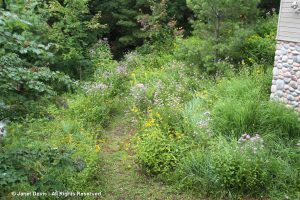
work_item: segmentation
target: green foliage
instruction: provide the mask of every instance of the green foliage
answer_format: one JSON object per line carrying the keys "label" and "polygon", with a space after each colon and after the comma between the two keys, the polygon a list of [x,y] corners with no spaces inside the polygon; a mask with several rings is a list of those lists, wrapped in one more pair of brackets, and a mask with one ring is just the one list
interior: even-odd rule
{"label": "green foliage", "polygon": [[245,60],[246,61],[251,64],[256,63],[266,65],[272,65],[274,62],[275,42],[275,38],[277,27],[277,21],[278,17],[275,15],[273,16],[268,16],[268,18],[263,20],[260,20],[257,24],[255,28],[255,33],[254,33],[247,38],[242,48],[243,50],[243,56]]}
{"label": "green foliage", "polygon": [[[132,123],[132,130],[112,143],[119,147],[119,140],[127,137],[134,140],[124,143],[125,151],[133,141],[132,157],[147,175],[160,177],[165,181],[170,180],[207,198],[218,199],[264,198],[279,199],[289,198],[294,199],[299,191],[299,138],[300,134],[299,115],[279,104],[269,101],[271,81],[269,66],[273,64],[276,23],[276,15],[259,19],[258,1],[206,0],[173,1],[123,0],[110,1],[96,0],[38,0],[34,1],[5,1],[0,12],[0,96],[0,118],[20,119],[8,125],[5,138],[0,135],[0,177],[1,197],[8,198],[11,191],[96,191],[101,189],[102,180],[100,155],[102,136],[114,117],[121,113]],[[192,37],[183,37],[188,17],[194,15],[191,21],[194,31]],[[74,86],[72,82],[63,72],[81,81],[76,82],[76,94],[61,94]],[[120,156],[106,156],[112,164]],[[126,54],[120,62],[114,60],[114,56],[120,58],[121,54]],[[137,47],[134,52],[124,52]],[[265,0],[259,5],[265,7]]]}
{"label": "green foliage", "polygon": [[56,90],[54,89],[63,89],[64,86],[68,88],[71,84],[71,80],[65,75],[61,73],[57,72],[53,72],[48,69],[50,68],[39,67],[41,68],[33,67],[29,69],[22,66],[22,60],[15,54],[8,54],[0,58],[0,81],[2,93],[6,95],[20,95],[25,97],[34,99],[39,96],[46,95],[54,95]]}
{"label": "green foliage", "polygon": [[[170,1],[156,1],[140,0],[136,1],[130,0],[117,0],[113,1],[97,0],[93,0],[90,7],[93,12],[101,11],[103,17],[102,18],[103,22],[109,26],[109,32],[107,35],[111,45],[115,57],[119,58],[127,51],[144,44],[144,39],[149,38],[151,35],[152,41],[150,42],[155,42],[154,37],[159,40],[160,43],[165,41],[163,40],[170,37],[166,34],[174,32],[168,27],[168,22],[173,20],[177,21],[178,27],[189,28],[188,18],[191,14],[184,0]],[[163,36],[163,38],[159,38],[158,36]],[[151,27],[147,26],[151,24]],[[184,13],[184,15],[180,13]]]}
{"label": "green foliage", "polygon": [[[101,184],[101,178],[98,173],[99,155],[100,147],[98,143],[96,131],[102,128],[95,125],[92,127],[86,127],[85,123],[93,122],[94,118],[90,117],[88,122],[81,120],[79,115],[78,121],[73,118],[73,110],[76,106],[76,103],[70,102],[70,109],[62,110],[52,107],[48,111],[48,117],[44,119],[29,119],[21,123],[14,123],[9,126],[8,131],[9,135],[0,141],[3,143],[0,159],[2,164],[0,168],[1,175],[0,180],[2,188],[1,195],[5,196],[14,191],[38,191],[48,192],[73,190],[76,191],[92,191]],[[93,180],[98,180],[96,185]],[[95,105],[87,105],[92,107]]]}
{"label": "green foliage", "polygon": [[128,93],[129,87],[129,70],[126,65],[121,62],[119,63],[114,60],[111,53],[109,48],[107,42],[103,41],[100,41],[94,45],[90,51],[91,60],[95,68],[92,80],[101,87],[101,86],[107,89],[109,98],[113,98],[117,96],[121,96]]}
{"label": "green foliage", "polygon": [[275,102],[271,102],[273,103],[268,103],[260,105],[260,112],[258,128],[256,128],[262,132],[271,133],[272,133],[283,140],[287,140],[299,137],[300,136],[300,132],[299,115],[292,110],[285,107],[285,105],[281,105]]}
{"label": "green foliage", "polygon": [[94,92],[90,93],[87,95],[79,95],[73,100],[71,100],[69,108],[67,112],[71,119],[77,120],[82,122],[83,123],[87,126],[96,126],[96,125],[100,126],[107,127],[109,121],[112,114],[112,105],[109,99],[100,92]]}
{"label": "green foliage", "polygon": [[[60,92],[65,91],[71,88],[72,82],[69,77],[59,72],[55,72],[50,70],[47,65],[47,61],[52,55],[49,51],[50,45],[45,46],[45,45],[39,43],[39,38],[33,34],[37,25],[24,20],[20,17],[26,18],[26,12],[17,15],[13,13],[5,11],[1,11],[0,20],[2,24],[0,31],[0,44],[1,48],[0,55],[0,81],[2,94],[0,101],[7,105],[8,109],[1,108],[1,113],[0,118],[2,119],[7,117],[18,118],[23,116],[28,113],[28,109],[25,107],[32,107],[33,104],[28,102],[31,100],[36,100],[41,97],[46,96],[53,96]],[[33,18],[34,23],[40,23],[38,18]],[[29,14],[33,14],[30,11]]]}
{"label": "green foliage", "polygon": [[189,0],[187,3],[190,8],[194,11],[196,16],[198,20],[193,22],[195,30],[195,34],[199,34],[200,38],[204,39],[210,42],[214,51],[214,57],[215,61],[222,59],[224,54],[223,50],[226,51],[226,43],[233,39],[234,32],[246,24],[253,22],[253,21],[257,15],[258,10],[256,9],[258,4],[258,0],[254,1],[224,1],[214,0],[209,2],[204,0],[199,1]]}
{"label": "green foliage", "polygon": [[[146,34],[145,33],[146,38],[150,44],[154,44],[154,48],[160,48],[160,49],[164,47],[168,48],[172,47],[172,42],[174,38],[175,34],[175,31],[176,21],[172,20],[169,19],[167,9],[167,0],[162,0],[161,2],[157,3],[154,1],[148,1],[150,2],[151,14],[142,15],[138,17],[138,22],[142,25],[142,29]],[[179,30],[177,34],[181,34],[179,32]]]}
{"label": "green foliage", "polygon": [[[181,169],[184,177],[183,182],[188,186],[195,190],[200,188],[204,195],[209,195],[216,198],[226,197],[235,198],[240,197],[243,195],[260,196],[260,197],[271,194],[275,191],[287,192],[291,198],[292,197],[297,186],[297,182],[293,182],[292,180],[296,180],[299,175],[294,167],[295,162],[289,160],[283,157],[273,154],[263,146],[263,140],[256,135],[256,140],[251,140],[241,143],[234,141],[229,142],[222,137],[217,138],[213,140],[208,149],[202,150],[198,150],[194,152],[182,162]],[[283,197],[284,193],[279,195]]]}
{"label": "green foliage", "polygon": [[217,69],[216,70],[216,65],[211,61],[214,59],[213,54],[214,52],[211,44],[209,41],[203,40],[198,37],[193,36],[186,39],[178,38],[175,44],[174,54],[175,58],[181,61],[183,61],[192,68],[196,68],[194,69],[199,70],[202,72],[207,73],[215,72]]}
{"label": "green foliage", "polygon": [[56,178],[54,173],[65,173],[65,175],[69,173],[68,171],[75,172],[76,170],[76,161],[71,159],[72,152],[64,149],[54,149],[51,148],[47,149],[3,149],[1,153],[0,160],[2,164],[0,170],[1,175],[0,180],[0,184],[2,189],[0,193],[2,196],[6,196],[7,193],[12,191],[17,185],[26,183],[27,182],[32,185],[36,186],[36,190],[43,190],[66,189],[63,185],[62,180]]}
{"label": "green foliage", "polygon": [[[203,72],[207,72],[209,74],[213,74],[225,71],[229,68],[234,67],[227,63],[238,63],[243,60],[243,56],[241,52],[244,47],[245,40],[252,32],[249,28],[257,19],[258,15],[258,11],[257,7],[259,0],[251,1],[204,1],[206,0],[198,1],[191,0],[187,2],[188,6],[192,9],[196,17],[192,22],[194,29],[193,37],[183,40],[179,40],[175,53],[176,57],[186,62],[193,67],[196,67]],[[183,56],[186,51],[190,53],[187,57]]]}
{"label": "green foliage", "polygon": [[243,75],[239,78],[234,78],[224,82],[217,89],[217,94],[218,98],[212,111],[212,119],[211,126],[213,130],[224,135],[233,135],[237,137],[244,133],[255,133],[257,132],[262,134],[269,133],[282,137],[294,138],[300,135],[300,128],[297,114],[281,105],[275,104],[267,101],[269,95],[264,93],[263,85],[261,80],[268,78],[263,74],[252,77],[246,77]]}
{"label": "green foliage", "polygon": [[54,0],[46,4],[43,12],[47,13],[49,26],[48,29],[49,33],[48,33],[50,41],[55,42],[55,51],[56,57],[54,61],[54,65],[58,70],[64,71],[73,76],[82,80],[85,76],[85,73],[91,66],[87,59],[87,51],[90,45],[96,42],[98,37],[102,35],[106,27],[99,22],[101,17],[100,13],[91,16],[88,7],[88,0],[69,0],[62,2]]}
{"label": "green foliage", "polygon": [[146,130],[137,137],[137,141],[135,146],[135,150],[137,155],[138,161],[142,166],[145,171],[150,174],[165,174],[171,172],[177,165],[181,156],[189,148],[184,142],[179,133],[177,134],[178,136],[174,138],[172,135],[168,136],[167,134],[162,132],[159,128],[152,128]]}

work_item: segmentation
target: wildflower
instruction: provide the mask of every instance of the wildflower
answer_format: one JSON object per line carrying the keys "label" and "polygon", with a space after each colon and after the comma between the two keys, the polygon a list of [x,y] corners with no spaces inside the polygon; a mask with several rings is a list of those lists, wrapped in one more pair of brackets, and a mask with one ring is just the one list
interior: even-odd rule
{"label": "wildflower", "polygon": [[83,89],[86,90],[87,93],[89,93],[97,91],[102,91],[108,88],[108,87],[110,87],[105,84],[98,82],[100,83],[96,83],[90,84],[85,85]]}
{"label": "wildflower", "polygon": [[156,111],[156,116],[159,117],[161,117],[161,115],[157,112]]}
{"label": "wildflower", "polygon": [[136,86],[138,89],[145,90],[146,89],[145,85],[140,83],[141,84],[137,84]]}
{"label": "wildflower", "polygon": [[68,134],[68,137],[67,135],[65,139],[67,144],[71,144],[73,140],[72,135],[70,134]]}
{"label": "wildflower", "polygon": [[155,123],[155,119],[150,119],[152,120],[147,121],[145,125],[146,127],[150,127]]}
{"label": "wildflower", "polygon": [[119,75],[120,74],[126,75],[127,74],[127,70],[126,66],[121,65],[117,67],[116,71]]}
{"label": "wildflower", "polygon": [[134,113],[137,113],[139,111],[138,108],[134,107],[130,110]]}
{"label": "wildflower", "polygon": [[95,148],[96,152],[100,152],[101,149],[99,144],[97,144]]}

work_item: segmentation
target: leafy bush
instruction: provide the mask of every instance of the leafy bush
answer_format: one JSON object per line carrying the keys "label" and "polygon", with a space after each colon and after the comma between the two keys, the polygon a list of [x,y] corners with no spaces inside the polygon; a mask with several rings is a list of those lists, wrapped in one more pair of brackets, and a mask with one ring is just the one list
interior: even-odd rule
{"label": "leafy bush", "polygon": [[8,149],[4,148],[1,153],[0,160],[2,164],[0,168],[0,184],[2,189],[0,192],[1,196],[6,196],[10,192],[17,188],[19,184],[24,184],[28,183],[34,187],[35,186],[37,190],[52,191],[56,189],[65,189],[64,184],[62,179],[57,179],[57,175],[61,173],[65,174],[66,178],[70,172],[75,174],[76,168],[76,162],[71,158],[72,152],[63,148],[59,149],[55,148],[43,149]]}
{"label": "leafy bush", "polygon": [[174,170],[184,152],[188,149],[187,144],[186,146],[182,137],[182,133],[176,132],[175,137],[171,134],[166,133],[162,132],[159,128],[149,128],[140,134],[136,139],[136,144],[135,149],[138,161],[146,172],[149,174],[164,174],[169,173]]}
{"label": "leafy bush", "polygon": [[7,54],[7,55],[0,57],[0,87],[2,94],[0,100],[7,106],[4,108],[0,108],[0,119],[8,118],[14,119],[23,117],[28,114],[37,112],[39,107],[38,103],[34,103],[34,101],[39,100],[44,97],[51,97],[55,96],[63,91],[70,90],[72,87],[72,82],[70,78],[62,73],[58,72],[50,71],[50,69],[45,67],[34,67],[28,68],[24,67],[24,61],[20,59],[18,55],[14,54]]}
{"label": "leafy bush", "polygon": [[98,173],[99,167],[99,152],[101,148],[97,139],[96,130],[97,127],[86,128],[83,121],[70,118],[72,110],[62,110],[52,107],[49,111],[49,117],[45,119],[29,119],[21,123],[13,123],[9,126],[7,136],[1,141],[3,145],[0,158],[1,164],[0,171],[1,175],[0,180],[2,188],[1,195],[5,196],[13,191],[40,191],[47,192],[72,190],[77,191],[81,190],[91,191],[99,186],[98,184],[89,184],[90,180],[95,179],[101,179]]}
{"label": "leafy bush", "polygon": [[183,61],[188,65],[193,68],[197,68],[195,69],[200,71],[206,73],[211,73],[217,71],[216,66],[214,62],[213,50],[211,47],[212,44],[208,41],[195,37],[190,37],[186,39],[178,38],[175,44],[174,55],[175,58],[181,61]]}
{"label": "leafy bush", "polygon": [[277,28],[277,26],[278,16],[274,15],[273,16],[269,16],[265,19],[263,19],[259,20],[254,29],[255,32],[252,34],[247,38],[246,38],[242,48],[243,56],[246,62],[253,64],[255,63],[262,64],[267,65],[265,66],[272,65],[273,65],[274,60],[275,44],[276,43],[275,39]]}
{"label": "leafy bush", "polygon": [[[34,34],[38,33],[41,30],[42,24],[40,16],[32,15],[32,7],[29,6],[27,11],[22,10],[18,15],[11,12],[0,10],[0,20],[1,24],[0,33],[0,44],[1,48],[0,53],[0,88],[2,93],[0,101],[7,105],[7,109],[5,110],[1,108],[1,119],[9,117],[13,119],[23,117],[27,114],[33,111],[26,108],[27,107],[35,107],[33,102],[41,97],[49,97],[65,91],[71,88],[72,82],[70,78],[63,73],[52,71],[48,67],[49,61],[52,57],[52,53],[50,51],[51,44],[45,45],[41,43],[42,39]],[[26,21],[28,17],[32,22]]]}

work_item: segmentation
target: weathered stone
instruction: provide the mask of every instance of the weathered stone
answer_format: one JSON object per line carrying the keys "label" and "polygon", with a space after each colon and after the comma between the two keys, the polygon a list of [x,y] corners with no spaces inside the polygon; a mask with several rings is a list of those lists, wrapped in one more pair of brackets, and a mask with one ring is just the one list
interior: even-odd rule
{"label": "weathered stone", "polygon": [[294,62],[299,63],[300,63],[300,55],[299,55],[295,57],[294,58]]}
{"label": "weathered stone", "polygon": [[290,71],[285,72],[283,75],[285,78],[290,78],[291,76],[291,75]]}
{"label": "weathered stone", "polygon": [[[284,55],[286,56],[282,56],[282,60],[283,62],[287,62],[288,60],[288,56]],[[297,62],[296,60],[295,62]]]}
{"label": "weathered stone", "polygon": [[291,103],[292,107],[294,108],[298,107],[299,103],[295,101],[294,101],[292,102]]}
{"label": "weathered stone", "polygon": [[288,72],[289,71],[288,68],[283,68],[282,71],[284,73]]}
{"label": "weathered stone", "polygon": [[289,82],[290,84],[291,79],[292,78],[284,78],[284,83],[288,84]]}
{"label": "weathered stone", "polygon": [[278,90],[282,90],[284,87],[284,81],[282,80],[277,80],[276,82],[276,86]]}
{"label": "weathered stone", "polygon": [[292,95],[288,95],[287,98],[289,101],[294,101],[294,97]]}
{"label": "weathered stone", "polygon": [[283,63],[282,67],[283,65],[283,67],[288,69],[292,67],[292,66],[286,63]]}
{"label": "weathered stone", "polygon": [[283,41],[278,41],[276,46],[275,59],[273,71],[273,77],[271,89],[271,93],[270,98],[278,101],[283,102],[292,107],[300,112],[300,43],[287,42]]}
{"label": "weathered stone", "polygon": [[283,68],[282,67],[282,64],[281,63],[277,63],[275,66],[279,69]]}
{"label": "weathered stone", "polygon": [[289,47],[289,44],[286,43],[283,45],[285,49],[289,49],[290,45]]}
{"label": "weathered stone", "polygon": [[297,89],[298,88],[297,83],[296,81],[292,81],[291,80],[290,85],[293,89]]}
{"label": "weathered stone", "polygon": [[276,94],[276,96],[280,98],[284,96],[282,95],[284,95],[282,91],[278,90],[275,94]]}
{"label": "weathered stone", "polygon": [[299,80],[300,78],[300,71],[296,72],[296,76]]}
{"label": "weathered stone", "polygon": [[279,75],[279,71],[278,68],[274,67],[276,68],[273,68],[273,75],[275,76]]}
{"label": "weathered stone", "polygon": [[272,93],[274,93],[278,90],[277,89],[276,85],[272,85],[271,90]]}

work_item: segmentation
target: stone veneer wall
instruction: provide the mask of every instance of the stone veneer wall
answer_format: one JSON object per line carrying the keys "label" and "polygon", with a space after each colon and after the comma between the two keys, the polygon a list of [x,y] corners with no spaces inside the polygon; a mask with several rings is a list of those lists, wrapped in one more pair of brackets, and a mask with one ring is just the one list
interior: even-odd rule
{"label": "stone veneer wall", "polygon": [[280,41],[278,41],[276,47],[275,63],[273,70],[273,78],[271,90],[271,99],[278,100],[284,103],[293,108],[300,113],[300,43]]}

